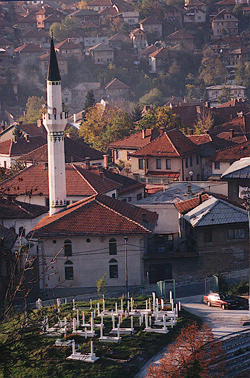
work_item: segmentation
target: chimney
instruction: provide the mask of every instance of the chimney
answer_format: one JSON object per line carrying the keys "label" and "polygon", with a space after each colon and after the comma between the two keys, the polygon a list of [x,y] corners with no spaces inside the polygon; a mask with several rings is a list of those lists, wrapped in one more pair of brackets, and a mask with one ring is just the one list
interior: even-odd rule
{"label": "chimney", "polygon": [[188,194],[192,194],[191,188],[191,184],[188,184],[187,187],[187,192]]}
{"label": "chimney", "polygon": [[166,128],[162,127],[158,130],[160,131],[160,135],[162,135],[164,133],[165,129]]}
{"label": "chimney", "polygon": [[27,142],[30,142],[30,135],[29,134],[25,134],[25,138]]}
{"label": "chimney", "polygon": [[234,129],[230,129],[229,131],[230,135],[230,138],[233,138],[235,136]]}
{"label": "chimney", "polygon": [[109,155],[103,155],[103,166],[106,170],[108,167],[108,161]]}
{"label": "chimney", "polygon": [[77,121],[77,114],[75,114],[73,115],[74,119],[74,123],[78,122]]}
{"label": "chimney", "polygon": [[90,157],[86,157],[85,159],[86,165],[86,170],[90,170]]}
{"label": "chimney", "polygon": [[203,203],[202,202],[202,193],[201,193],[198,195],[199,199],[199,204]]}
{"label": "chimney", "polygon": [[145,129],[142,129],[142,139],[145,139],[146,134]]}

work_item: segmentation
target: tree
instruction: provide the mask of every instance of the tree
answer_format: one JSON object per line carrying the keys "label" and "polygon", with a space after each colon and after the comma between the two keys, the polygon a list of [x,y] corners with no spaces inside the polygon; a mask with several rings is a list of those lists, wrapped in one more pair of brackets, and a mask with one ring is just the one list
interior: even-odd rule
{"label": "tree", "polygon": [[85,99],[84,108],[85,112],[95,104],[95,100],[93,91],[91,90],[87,92]]}
{"label": "tree", "polygon": [[95,148],[105,152],[108,150],[108,146],[110,143],[129,135],[134,131],[134,126],[132,121],[128,114],[124,113],[117,109],[109,107],[106,108],[104,112],[100,107],[94,106],[85,114],[85,118],[81,124],[79,131],[79,136],[83,138],[86,143],[91,145]]}
{"label": "tree", "polygon": [[201,378],[224,377],[224,364],[219,360],[223,355],[222,347],[220,343],[216,341],[212,332],[208,325],[204,324],[199,328],[197,324],[193,323],[181,331],[175,342],[169,347],[169,351],[157,366],[152,364],[148,369],[147,378]]}
{"label": "tree", "polygon": [[225,85],[222,89],[222,90],[221,94],[217,97],[219,103],[224,103],[231,100],[231,88],[229,87],[225,87]]}
{"label": "tree", "polygon": [[136,104],[132,112],[131,117],[133,121],[134,122],[135,122],[139,121],[142,117],[142,106],[141,108],[140,104]]}
{"label": "tree", "polygon": [[28,98],[26,105],[26,115],[22,117],[20,117],[19,121],[22,121],[26,123],[33,123],[37,121],[37,120],[41,118],[41,114],[43,110],[42,106],[45,104],[45,100],[44,97],[43,97],[32,96]]}
{"label": "tree", "polygon": [[199,120],[197,122],[195,126],[195,134],[201,134],[205,133],[211,129],[214,123],[214,121],[211,111],[205,111],[205,109],[204,108],[200,114]]}
{"label": "tree", "polygon": [[139,124],[142,129],[152,128],[161,129],[159,128],[164,128],[164,130],[169,130],[175,128],[181,129],[182,125],[181,120],[173,111],[173,110],[166,106],[160,107],[156,107],[154,106],[149,109],[145,115],[139,123]]}
{"label": "tree", "polygon": [[208,48],[204,48],[203,53],[203,57],[201,62],[199,78],[203,80],[206,86],[221,84],[226,81],[227,74],[227,70],[225,64],[221,60],[217,58],[215,60],[214,55],[212,50]]}
{"label": "tree", "polygon": [[160,106],[162,105],[164,100],[162,92],[157,88],[154,88],[152,89],[142,97],[140,98],[139,103],[142,105],[151,105]]}

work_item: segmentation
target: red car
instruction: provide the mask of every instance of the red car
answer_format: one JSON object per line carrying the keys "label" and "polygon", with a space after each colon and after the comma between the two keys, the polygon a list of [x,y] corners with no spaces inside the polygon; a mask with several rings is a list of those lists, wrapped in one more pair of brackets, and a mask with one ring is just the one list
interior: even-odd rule
{"label": "red car", "polygon": [[233,309],[238,307],[239,306],[239,302],[228,294],[224,293],[211,293],[209,294],[204,296],[203,298],[203,302],[209,306],[217,306],[222,308],[223,309]]}

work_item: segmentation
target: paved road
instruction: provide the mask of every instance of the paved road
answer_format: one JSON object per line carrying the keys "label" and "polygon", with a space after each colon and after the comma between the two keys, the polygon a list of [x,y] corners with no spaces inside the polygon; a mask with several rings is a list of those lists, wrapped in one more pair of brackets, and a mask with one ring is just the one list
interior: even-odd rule
{"label": "paved road", "polygon": [[[250,327],[243,326],[243,323],[248,320],[249,313],[248,310],[222,310],[221,308],[213,307],[209,307],[202,303],[203,295],[196,295],[198,296],[188,297],[177,299],[182,302],[182,307],[186,310],[202,318],[203,322],[207,323],[211,327],[215,337],[219,337],[228,335],[234,332],[245,330]],[[150,364],[153,362],[157,364],[161,359],[167,351],[167,348],[155,356],[142,367],[141,371],[137,374],[136,378],[145,378],[147,370]]]}

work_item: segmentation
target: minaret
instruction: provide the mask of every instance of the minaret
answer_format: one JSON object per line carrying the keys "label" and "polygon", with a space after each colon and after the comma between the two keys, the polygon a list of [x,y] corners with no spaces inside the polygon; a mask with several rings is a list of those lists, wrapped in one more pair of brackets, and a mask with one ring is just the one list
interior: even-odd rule
{"label": "minaret", "polygon": [[47,113],[43,114],[43,119],[44,125],[47,131],[48,157],[49,189],[49,199],[50,215],[54,214],[66,207],[66,189],[65,166],[64,139],[64,132],[67,122],[67,114],[63,112],[62,105],[61,79],[54,47],[53,36],[51,40],[50,56],[47,77]]}

